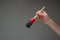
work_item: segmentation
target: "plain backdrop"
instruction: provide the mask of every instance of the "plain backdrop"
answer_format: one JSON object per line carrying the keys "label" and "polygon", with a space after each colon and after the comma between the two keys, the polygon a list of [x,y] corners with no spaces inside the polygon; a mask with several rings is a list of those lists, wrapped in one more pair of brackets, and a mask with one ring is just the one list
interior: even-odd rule
{"label": "plain backdrop", "polygon": [[55,33],[50,27],[42,23],[36,19],[35,23],[31,26],[32,27],[28,29],[26,26],[26,23],[30,20],[28,19],[35,16],[35,12],[39,10],[44,6],[46,7],[45,10],[52,19],[58,24],[60,24],[60,1],[58,0],[0,0],[0,40],[60,40],[60,36]]}

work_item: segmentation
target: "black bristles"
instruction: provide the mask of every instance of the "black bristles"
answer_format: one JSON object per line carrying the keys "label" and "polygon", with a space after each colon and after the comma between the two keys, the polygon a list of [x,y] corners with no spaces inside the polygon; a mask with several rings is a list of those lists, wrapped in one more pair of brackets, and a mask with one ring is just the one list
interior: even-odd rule
{"label": "black bristles", "polygon": [[30,28],[33,23],[31,22],[29,22],[26,24],[27,28]]}

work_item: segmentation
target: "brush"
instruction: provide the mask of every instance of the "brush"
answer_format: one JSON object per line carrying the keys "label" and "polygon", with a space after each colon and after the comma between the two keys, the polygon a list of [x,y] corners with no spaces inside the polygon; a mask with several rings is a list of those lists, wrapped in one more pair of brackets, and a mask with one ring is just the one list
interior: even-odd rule
{"label": "brush", "polygon": [[[33,16],[35,17],[30,18],[29,22],[27,23],[26,24],[27,29],[28,28],[32,27],[31,26],[35,21],[38,15]],[[42,12],[43,11],[45,7],[43,5],[43,8],[39,11]]]}

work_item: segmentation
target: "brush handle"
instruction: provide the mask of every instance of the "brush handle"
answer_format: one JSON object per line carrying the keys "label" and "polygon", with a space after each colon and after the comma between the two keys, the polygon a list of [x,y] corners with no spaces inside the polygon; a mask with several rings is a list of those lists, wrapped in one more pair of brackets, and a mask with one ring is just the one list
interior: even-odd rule
{"label": "brush handle", "polygon": [[[42,12],[43,11],[45,7],[44,7],[39,11]],[[38,15],[36,15],[35,14],[34,19],[36,19]]]}
{"label": "brush handle", "polygon": [[34,18],[30,18],[30,22],[33,23],[35,22],[35,19]]}
{"label": "brush handle", "polygon": [[[30,22],[33,23],[34,23],[36,18],[37,18],[38,15],[36,15],[32,18],[30,18]],[[39,11],[42,12],[43,11],[45,7],[44,7]]]}

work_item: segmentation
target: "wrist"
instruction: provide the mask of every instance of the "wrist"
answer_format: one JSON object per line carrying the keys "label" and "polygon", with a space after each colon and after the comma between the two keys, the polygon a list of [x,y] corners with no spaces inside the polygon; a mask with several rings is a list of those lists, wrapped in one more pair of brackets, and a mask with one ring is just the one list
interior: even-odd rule
{"label": "wrist", "polygon": [[46,25],[50,25],[51,21],[52,21],[50,17],[47,17],[47,19],[45,23]]}
{"label": "wrist", "polygon": [[48,26],[53,26],[51,25],[55,22],[50,18],[49,17],[46,23]]}
{"label": "wrist", "polygon": [[50,18],[49,19],[47,22],[47,25],[51,27],[59,26],[55,21]]}

